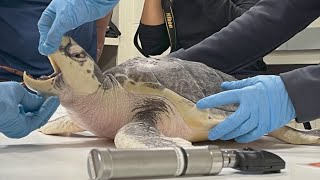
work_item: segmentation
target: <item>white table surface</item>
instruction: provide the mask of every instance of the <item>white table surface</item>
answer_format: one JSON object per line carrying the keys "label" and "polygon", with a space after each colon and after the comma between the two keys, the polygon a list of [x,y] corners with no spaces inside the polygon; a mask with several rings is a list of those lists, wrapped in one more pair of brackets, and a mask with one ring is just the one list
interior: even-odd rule
{"label": "white table surface", "polygon": [[[35,131],[25,138],[19,139],[10,139],[0,134],[0,180],[24,180],[22,179],[43,180],[55,179],[64,180],[87,180],[88,178],[86,162],[89,151],[94,148],[99,148],[114,147],[113,140],[98,138],[87,132],[77,134],[66,137],[64,136],[47,136]],[[233,169],[223,169],[221,173],[217,176],[188,177],[172,178],[163,178],[167,180],[178,179],[218,179],[237,180],[241,179],[246,180],[250,179],[269,180],[287,180],[295,179],[293,175],[298,165],[314,162],[320,162],[320,146],[299,146],[284,144],[279,141],[269,137],[265,137],[255,142],[247,144],[240,144],[233,142],[207,142],[201,144],[216,144],[223,148],[231,149],[232,148],[239,148],[247,146],[268,150],[281,156],[286,162],[286,169],[277,174],[257,175],[244,175]],[[306,173],[305,177],[309,180],[320,178],[310,177]],[[61,111],[57,111],[56,116],[62,115]]]}

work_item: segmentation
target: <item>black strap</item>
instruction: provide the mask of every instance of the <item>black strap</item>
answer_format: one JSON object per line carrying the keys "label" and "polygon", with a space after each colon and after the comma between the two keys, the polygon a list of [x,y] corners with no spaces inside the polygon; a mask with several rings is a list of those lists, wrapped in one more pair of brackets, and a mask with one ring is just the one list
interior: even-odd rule
{"label": "black strap", "polygon": [[[171,52],[176,51],[177,49],[177,42],[176,33],[176,29],[173,12],[172,9],[172,4],[171,0],[161,0],[162,7],[163,11],[164,18],[167,29],[168,34],[171,48]],[[146,54],[140,46],[138,42],[139,30],[139,28],[138,28],[135,34],[134,39],[134,44],[138,51],[146,57],[151,57],[147,54]]]}
{"label": "black strap", "polygon": [[177,49],[177,43],[176,32],[176,28],[174,19],[174,15],[172,9],[172,4],[171,0],[162,0],[161,3],[162,5],[164,18],[166,25],[169,37],[171,48],[171,52],[176,51]]}

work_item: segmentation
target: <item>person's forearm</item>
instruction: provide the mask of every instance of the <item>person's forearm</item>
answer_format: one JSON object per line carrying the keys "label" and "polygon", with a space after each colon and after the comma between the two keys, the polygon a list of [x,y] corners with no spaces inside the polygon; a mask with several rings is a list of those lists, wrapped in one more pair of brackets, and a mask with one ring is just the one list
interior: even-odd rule
{"label": "person's forearm", "polygon": [[111,20],[112,12],[111,12],[104,17],[100,19],[99,18],[96,22],[96,25],[97,29],[101,30],[105,30],[106,31],[110,21]]}
{"label": "person's forearm", "polygon": [[97,59],[98,61],[100,57],[103,50],[105,37],[106,32],[111,19],[112,13],[111,11],[109,14],[102,18],[97,20],[96,22],[97,40]]}
{"label": "person's forearm", "polygon": [[299,69],[289,72],[281,74],[280,75],[285,85],[288,92],[290,98],[296,110],[297,120],[299,123],[306,122],[320,118],[320,110],[319,106],[320,98],[320,65],[315,66],[311,66]]}
{"label": "person's forearm", "polygon": [[152,55],[158,55],[164,52],[169,46],[169,41],[165,24],[164,23],[163,11],[162,9],[161,0],[145,0],[140,24],[138,29],[140,42],[141,42],[142,48],[145,54]]}
{"label": "person's forearm", "polygon": [[162,12],[161,0],[145,0],[144,5],[144,6],[141,18],[141,23],[147,25],[154,26],[164,24],[163,11]]}
{"label": "person's forearm", "polygon": [[320,1],[316,0],[262,0],[255,6],[241,16],[230,23],[227,27],[196,45],[186,50],[180,50],[170,55],[171,56],[188,60],[193,60],[207,64],[207,65],[228,73],[232,73],[237,70],[246,67],[255,62],[255,60],[264,56],[289,39],[297,33],[306,27],[319,16]]}

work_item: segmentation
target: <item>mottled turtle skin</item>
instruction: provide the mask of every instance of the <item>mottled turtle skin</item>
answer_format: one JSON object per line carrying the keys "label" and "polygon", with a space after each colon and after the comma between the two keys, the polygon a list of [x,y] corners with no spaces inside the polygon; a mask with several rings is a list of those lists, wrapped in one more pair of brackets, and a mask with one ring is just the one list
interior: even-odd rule
{"label": "mottled turtle skin", "polygon": [[[167,57],[157,58],[145,58],[139,57],[128,60],[121,64],[102,73],[90,56],[75,42],[70,38],[64,37],[58,50],[49,57],[57,76],[46,80],[34,80],[25,75],[24,79],[26,84],[29,88],[44,94],[59,96],[61,103],[67,110],[70,115],[50,122],[39,130],[46,134],[72,133],[87,130],[99,136],[115,139],[115,145],[120,148],[183,146],[190,146],[194,142],[207,140],[208,131],[236,110],[236,105],[229,105],[208,110],[201,110],[196,108],[195,103],[202,98],[222,91],[220,84],[224,81],[232,81],[237,79],[231,76],[209,67],[201,63]],[[319,132],[312,131],[313,135],[297,131],[288,127],[284,127],[270,135],[289,143],[302,144],[308,144],[319,143]]]}

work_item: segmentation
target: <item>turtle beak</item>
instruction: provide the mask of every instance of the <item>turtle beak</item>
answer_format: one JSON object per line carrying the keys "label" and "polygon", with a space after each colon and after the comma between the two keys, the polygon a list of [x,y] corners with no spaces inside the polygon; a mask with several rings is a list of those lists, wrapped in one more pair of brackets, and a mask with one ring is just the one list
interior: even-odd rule
{"label": "turtle beak", "polygon": [[48,57],[53,68],[54,72],[54,73],[48,76],[41,76],[41,77],[37,79],[33,79],[32,77],[28,76],[26,72],[24,72],[23,77],[24,82],[27,87],[33,91],[49,95],[58,95],[58,91],[54,88],[55,81],[57,76],[62,76],[61,70],[57,64],[51,56],[50,54]]}
{"label": "turtle beak", "polygon": [[49,59],[54,71],[54,73],[49,76],[43,76],[38,79],[34,79],[30,77],[25,73],[23,77],[25,82],[26,86],[32,90],[45,94],[54,95],[59,95],[59,92],[68,88],[68,92],[72,91],[83,94],[90,94],[96,92],[100,88],[101,84],[96,75],[98,71],[95,67],[95,63],[89,55],[85,51],[85,50],[69,37],[63,37],[60,45],[58,50],[48,56]]}
{"label": "turtle beak", "polygon": [[23,79],[26,86],[30,89],[34,91],[42,94],[51,95],[58,95],[59,89],[55,86],[57,82],[57,80],[60,81],[62,77],[62,71],[61,69],[63,65],[59,62],[57,57],[56,56],[57,54],[61,54],[61,49],[64,49],[71,40],[67,37],[63,37],[63,38],[60,45],[58,50],[55,52],[49,55],[48,58],[52,67],[54,71],[52,75],[46,76],[42,76],[38,79],[34,79],[29,76],[28,76],[26,72],[24,72]]}

